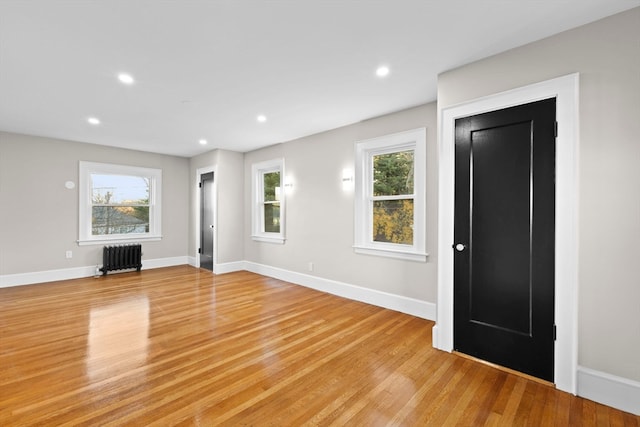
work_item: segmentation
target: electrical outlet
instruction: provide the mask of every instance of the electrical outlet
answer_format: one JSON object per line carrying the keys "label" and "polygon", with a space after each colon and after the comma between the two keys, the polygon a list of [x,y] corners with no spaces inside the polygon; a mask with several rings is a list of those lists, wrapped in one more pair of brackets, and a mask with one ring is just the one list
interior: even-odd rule
{"label": "electrical outlet", "polygon": [[73,254],[72,256],[72,251],[66,251],[66,258],[68,259],[72,258]]}
{"label": "electrical outlet", "polygon": [[313,262],[309,262],[308,265],[308,271],[311,272],[313,271],[314,267],[314,266]]}

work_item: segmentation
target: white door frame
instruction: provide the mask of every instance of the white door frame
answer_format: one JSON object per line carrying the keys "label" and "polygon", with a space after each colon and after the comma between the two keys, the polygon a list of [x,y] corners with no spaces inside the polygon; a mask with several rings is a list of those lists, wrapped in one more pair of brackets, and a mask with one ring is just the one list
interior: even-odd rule
{"label": "white door frame", "polygon": [[[213,209],[214,224],[213,237],[213,270],[214,274],[217,263],[217,211],[218,207],[217,186],[218,177],[217,176],[217,168],[214,166],[208,166],[196,169],[196,179],[195,181],[198,185],[200,182],[201,175],[211,172],[214,172],[213,193],[214,206]],[[199,185],[196,186],[195,209],[196,213],[195,226],[195,267],[200,268],[200,254],[198,250],[200,246],[201,228],[201,205],[201,197]]]}
{"label": "white door frame", "polygon": [[556,181],[555,212],[556,224],[555,251],[555,320],[557,331],[554,354],[554,382],[557,388],[573,394],[577,393],[577,357],[578,233],[578,199],[579,75],[576,73],[441,109],[439,116],[440,137],[439,141],[438,274],[437,322],[433,329],[433,347],[449,352],[453,350],[453,263],[455,147],[455,119],[523,104],[553,97],[556,97],[556,115],[558,123],[558,135],[556,141]]}

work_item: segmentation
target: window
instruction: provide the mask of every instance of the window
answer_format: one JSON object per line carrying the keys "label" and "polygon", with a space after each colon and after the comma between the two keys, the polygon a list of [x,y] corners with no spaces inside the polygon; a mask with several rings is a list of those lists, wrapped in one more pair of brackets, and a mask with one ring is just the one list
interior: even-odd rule
{"label": "window", "polygon": [[161,186],[161,170],[90,162],[80,162],[79,211],[79,245],[125,242],[130,241],[157,240],[161,238],[160,202]]}
{"label": "window", "polygon": [[252,205],[253,230],[252,237],[254,240],[273,243],[284,243],[285,238],[284,203],[285,205],[284,178],[284,163],[283,159],[276,159],[274,160],[258,163],[252,166],[252,176],[253,180],[252,191],[253,207]]}
{"label": "window", "polygon": [[418,129],[357,142],[356,152],[355,233],[354,250],[358,253],[377,255],[419,261],[426,261],[425,213],[426,157],[426,128]]}

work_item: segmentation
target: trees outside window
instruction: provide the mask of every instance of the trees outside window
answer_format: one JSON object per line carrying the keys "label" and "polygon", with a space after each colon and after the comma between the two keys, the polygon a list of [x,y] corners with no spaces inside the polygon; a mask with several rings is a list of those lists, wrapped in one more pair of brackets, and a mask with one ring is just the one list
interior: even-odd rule
{"label": "trees outside window", "polygon": [[80,177],[79,194],[80,216],[79,244],[91,244],[148,240],[158,240],[161,236],[160,208],[161,180],[161,170],[154,169],[88,162],[80,162]]}
{"label": "trees outside window", "polygon": [[414,150],[389,153],[373,156],[373,192],[372,196],[373,210],[373,218],[372,237],[373,241],[413,245],[414,207]]}
{"label": "trees outside window", "polygon": [[263,231],[267,233],[280,233],[280,209],[281,175],[279,171],[275,171],[273,172],[267,172],[262,174],[263,186],[263,200],[262,204],[264,224],[263,225]]}
{"label": "trees outside window", "polygon": [[360,253],[421,261],[426,260],[425,216],[426,138],[426,129],[422,128],[410,131],[357,142],[356,147],[355,240],[355,252]]}
{"label": "trees outside window", "polygon": [[284,180],[284,159],[275,159],[268,161],[257,163],[252,166],[252,236],[253,240],[271,243],[284,243],[285,237],[285,214],[284,207],[285,203]]}
{"label": "trees outside window", "polygon": [[102,235],[140,233],[147,233],[149,229],[149,178],[138,176],[91,174],[92,194],[91,202],[92,206],[91,232],[93,236]]}

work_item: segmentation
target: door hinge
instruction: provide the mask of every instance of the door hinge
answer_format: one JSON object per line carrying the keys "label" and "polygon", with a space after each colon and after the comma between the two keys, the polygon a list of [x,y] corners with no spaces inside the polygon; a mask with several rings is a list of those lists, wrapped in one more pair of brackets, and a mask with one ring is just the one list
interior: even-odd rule
{"label": "door hinge", "polygon": [[558,137],[558,123],[556,120],[555,125],[554,133],[556,138]]}
{"label": "door hinge", "polygon": [[200,183],[202,182],[198,183],[199,188],[202,188],[202,183]]}
{"label": "door hinge", "polygon": [[202,249],[200,248],[198,248],[198,254],[201,254],[202,253]]}
{"label": "door hinge", "polygon": [[556,325],[553,325],[553,340],[556,341],[557,339],[557,329]]}

